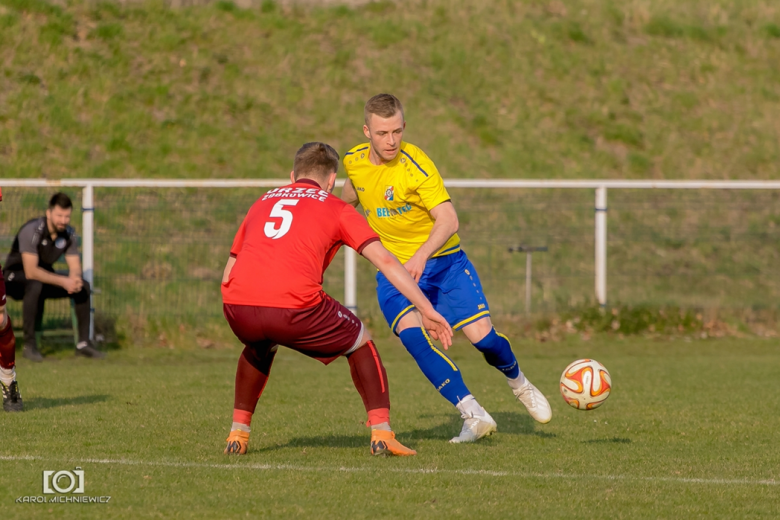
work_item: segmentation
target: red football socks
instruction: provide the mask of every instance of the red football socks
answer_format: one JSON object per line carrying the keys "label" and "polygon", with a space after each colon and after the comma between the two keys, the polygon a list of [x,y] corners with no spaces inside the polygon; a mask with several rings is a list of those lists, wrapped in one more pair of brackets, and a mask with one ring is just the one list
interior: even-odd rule
{"label": "red football socks", "polygon": [[6,323],[0,332],[0,367],[7,369],[12,369],[15,365],[15,337],[12,328],[10,316],[6,316]]}
{"label": "red football socks", "polygon": [[[360,348],[348,356],[348,360],[353,381],[362,399],[367,412],[369,426],[389,423],[389,391],[386,372],[373,341],[369,341],[365,346]],[[268,380],[275,353],[269,352],[259,356],[254,349],[246,346],[239,360],[236,374],[233,422],[249,426],[258,401]]]}
{"label": "red football socks", "polygon": [[276,351],[267,352],[263,355],[258,356],[253,348],[246,346],[239,360],[236,375],[233,421],[249,426],[259,398],[265,388]]}
{"label": "red football socks", "polygon": [[366,345],[358,349],[348,356],[351,375],[355,386],[361,396],[368,415],[368,426],[389,422],[389,413],[390,405],[387,375],[376,347],[373,341],[368,341]]}
{"label": "red football socks", "polygon": [[233,422],[235,423],[242,424],[247,426],[251,426],[251,421],[253,414],[253,412],[237,409],[234,408],[233,415]]}

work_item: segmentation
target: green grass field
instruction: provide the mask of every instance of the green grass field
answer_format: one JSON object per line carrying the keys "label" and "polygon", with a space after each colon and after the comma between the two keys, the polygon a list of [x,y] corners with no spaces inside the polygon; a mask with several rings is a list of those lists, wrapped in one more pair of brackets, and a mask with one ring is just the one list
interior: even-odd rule
{"label": "green grass field", "polygon": [[[460,421],[448,404],[432,389],[396,339],[379,340],[391,385],[392,419],[399,438],[420,452],[415,458],[381,459],[370,457],[361,401],[352,387],[346,362],[338,361],[328,368],[286,349],[279,356],[255,416],[249,456],[228,458],[221,453],[231,418],[234,366],[240,350],[182,351],[138,348],[113,352],[103,364],[73,359],[67,350],[34,367],[21,358],[18,371],[27,412],[3,415],[0,454],[0,500],[4,518],[124,518],[147,517],[184,518],[290,517],[333,518],[776,518],[780,513],[780,450],[776,441],[779,426],[776,372],[780,357],[775,343],[766,340],[652,341],[573,338],[556,344],[515,342],[523,369],[551,399],[555,417],[549,425],[536,425],[514,400],[502,379],[470,346],[459,340],[451,351],[471,388],[498,421],[499,433],[475,445],[452,446],[446,441],[459,431]],[[557,380],[565,364],[581,356],[594,356],[611,370],[615,392],[601,409],[584,413],[567,407],[557,392]],[[78,465],[86,471],[85,495],[113,497],[108,504],[14,504],[18,496],[41,495],[42,470],[71,470]]]}

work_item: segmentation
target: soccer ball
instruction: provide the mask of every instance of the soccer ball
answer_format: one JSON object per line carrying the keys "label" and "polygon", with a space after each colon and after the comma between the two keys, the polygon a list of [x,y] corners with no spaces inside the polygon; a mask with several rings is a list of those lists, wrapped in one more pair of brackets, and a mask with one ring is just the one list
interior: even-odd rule
{"label": "soccer ball", "polygon": [[560,389],[563,399],[571,406],[579,410],[591,410],[597,408],[609,397],[612,385],[610,375],[605,366],[595,360],[589,359],[580,359],[569,364],[562,373],[560,380]]}

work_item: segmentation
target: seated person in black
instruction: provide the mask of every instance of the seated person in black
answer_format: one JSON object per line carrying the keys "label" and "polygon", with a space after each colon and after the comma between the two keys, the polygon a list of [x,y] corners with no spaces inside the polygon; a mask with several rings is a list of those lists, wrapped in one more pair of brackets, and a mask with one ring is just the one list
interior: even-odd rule
{"label": "seated person in black", "polygon": [[[45,216],[31,220],[24,224],[17,234],[3,271],[7,295],[14,299],[23,301],[24,357],[34,361],[42,361],[42,356],[37,347],[35,333],[36,319],[43,314],[45,299],[69,297],[73,299],[78,323],[78,341],[76,355],[92,358],[101,358],[105,355],[91,346],[89,342],[90,308],[90,288],[88,282],[82,279],[82,270],[74,229],[69,226],[72,210],[72,200],[64,193],[57,193],[51,198]],[[56,274],[52,265],[64,254],[68,268],[68,275]]]}

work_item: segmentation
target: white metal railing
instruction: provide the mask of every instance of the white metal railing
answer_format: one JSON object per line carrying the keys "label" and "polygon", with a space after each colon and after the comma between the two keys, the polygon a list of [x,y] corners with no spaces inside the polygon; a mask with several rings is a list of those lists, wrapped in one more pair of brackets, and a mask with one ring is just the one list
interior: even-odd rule
{"label": "white metal railing", "polygon": [[[659,189],[780,189],[780,181],[748,181],[728,180],[722,181],[700,180],[603,180],[596,179],[584,180],[535,180],[513,179],[445,179],[446,187],[461,188],[559,188],[572,189],[595,188],[646,189],[650,188]],[[289,179],[231,179],[227,180],[211,179],[200,180],[154,179],[8,179],[0,180],[0,185],[11,187],[16,186],[23,187],[85,187],[89,185],[96,187],[147,187],[170,188],[229,188],[252,187],[274,187],[283,186],[289,183]],[[337,179],[336,186],[342,186],[345,181]]]}
{"label": "white metal railing", "polygon": [[[604,306],[607,301],[607,189],[670,189],[771,190],[780,189],[780,181],[754,181],[666,180],[532,180],[510,179],[447,179],[444,184],[449,188],[513,189],[595,189],[595,294],[598,302]],[[82,202],[83,218],[82,222],[83,266],[84,277],[92,286],[94,279],[94,187],[177,188],[245,188],[249,187],[266,188],[284,186],[290,182],[286,179],[177,180],[173,179],[52,179],[0,179],[0,187],[83,187]],[[353,310],[357,308],[356,293],[356,256],[353,250],[345,247],[345,286],[344,305]],[[92,338],[94,327],[92,323],[89,331]],[[336,184],[339,188],[345,181],[340,180]]]}

